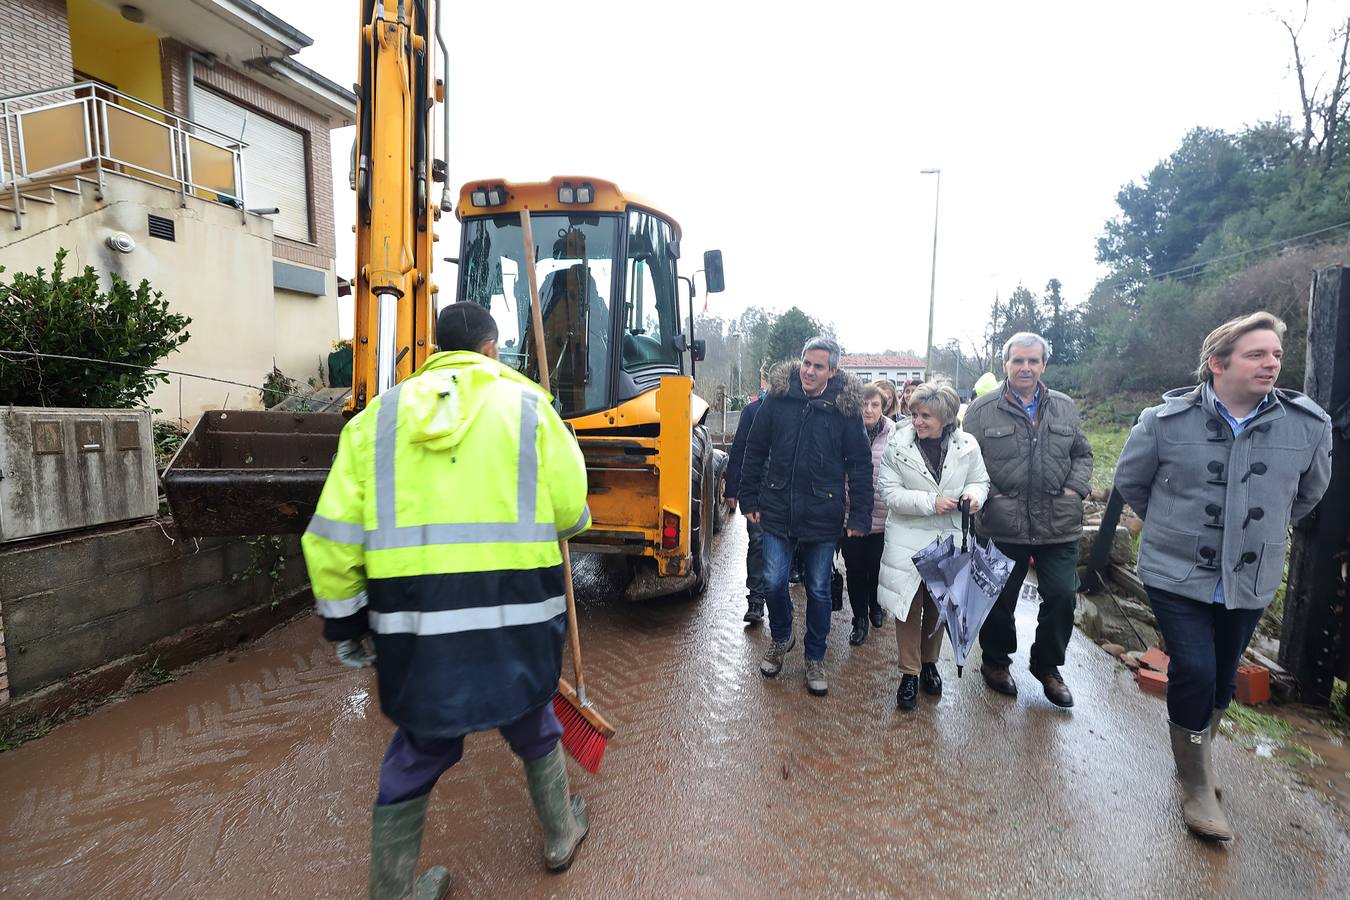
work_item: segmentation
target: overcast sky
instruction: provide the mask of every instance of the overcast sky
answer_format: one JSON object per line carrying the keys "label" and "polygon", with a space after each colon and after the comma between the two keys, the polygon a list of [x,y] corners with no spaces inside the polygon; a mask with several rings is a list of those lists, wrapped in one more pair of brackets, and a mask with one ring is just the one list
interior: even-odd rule
{"label": "overcast sky", "polygon": [[[1040,293],[1049,278],[1059,277],[1071,302],[1082,301],[1100,273],[1093,249],[1121,185],[1144,174],[1195,125],[1231,129],[1298,108],[1287,36],[1264,2],[1240,0],[1140,0],[1111,4],[1078,2],[881,4],[872,2],[749,4],[687,0],[671,4],[518,1],[513,3],[447,3],[442,28],[451,51],[449,172],[452,185],[484,178],[537,181],[555,174],[591,174],[645,196],[682,223],[686,275],[709,247],[724,250],[727,291],[712,298],[708,312],[733,317],[749,305],[801,309],[834,325],[846,350],[923,349],[927,324],[935,179],[919,169],[942,168],[936,283],[935,341],[978,336],[995,290],[1004,298],[1019,282]],[[357,2],[264,0],[266,6],[316,39],[299,60],[345,85],[356,80]],[[346,186],[351,129],[334,134],[339,274],[352,274],[354,201]],[[443,219],[439,256],[457,255],[458,226]],[[1310,21],[1307,40],[1318,51],[1328,28]],[[452,291],[454,266],[442,262],[437,279]],[[1315,12],[1334,16],[1339,4],[1315,0]]]}

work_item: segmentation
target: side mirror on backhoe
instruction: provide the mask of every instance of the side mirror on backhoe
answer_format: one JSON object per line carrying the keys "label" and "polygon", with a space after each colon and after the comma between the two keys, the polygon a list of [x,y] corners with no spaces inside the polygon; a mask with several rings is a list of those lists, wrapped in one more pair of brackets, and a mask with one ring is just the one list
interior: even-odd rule
{"label": "side mirror on backhoe", "polygon": [[709,250],[704,253],[704,268],[706,292],[711,293],[722,292],[725,288],[722,257],[721,250]]}
{"label": "side mirror on backhoe", "polygon": [[706,340],[700,339],[694,339],[691,343],[692,358],[696,362],[701,362],[705,360],[706,356]]}

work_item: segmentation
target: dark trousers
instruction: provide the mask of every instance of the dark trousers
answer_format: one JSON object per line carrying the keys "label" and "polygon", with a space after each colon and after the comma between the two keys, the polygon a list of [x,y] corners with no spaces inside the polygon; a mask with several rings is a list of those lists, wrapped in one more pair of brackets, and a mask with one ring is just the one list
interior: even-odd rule
{"label": "dark trousers", "polygon": [[1221,604],[1202,602],[1159,589],[1148,587],[1150,603],[1163,636],[1169,656],[1167,699],[1169,718],[1175,724],[1197,733],[1208,727],[1213,710],[1227,708],[1234,694],[1239,663],[1264,610],[1228,609]]}
{"label": "dark trousers", "polygon": [[1012,573],[980,631],[980,643],[984,663],[1007,668],[1017,647],[1015,608],[1029,566],[1030,556],[1035,558],[1041,600],[1035,637],[1030,653],[1030,668],[1035,673],[1064,665],[1067,643],[1072,635],[1077,588],[1078,542],[1036,545],[996,542],[996,546],[1016,564]]}
{"label": "dark trousers", "polygon": [[[399,727],[388,747],[381,768],[377,805],[389,805],[420,797],[430,792],[441,775],[460,760],[463,750],[463,737],[446,738],[420,737]],[[526,761],[542,758],[554,749],[563,732],[550,701],[519,719],[498,729],[516,755]]]}
{"label": "dark trousers", "polygon": [[878,609],[877,594],[880,567],[884,545],[884,533],[874,533],[859,537],[843,537],[840,544],[844,560],[847,589],[854,619],[865,618],[874,610]]}
{"label": "dark trousers", "polygon": [[746,564],[747,568],[746,586],[747,590],[747,600],[751,602],[763,602],[767,599],[763,574],[763,535],[762,526],[757,522],[746,521],[748,539]]}

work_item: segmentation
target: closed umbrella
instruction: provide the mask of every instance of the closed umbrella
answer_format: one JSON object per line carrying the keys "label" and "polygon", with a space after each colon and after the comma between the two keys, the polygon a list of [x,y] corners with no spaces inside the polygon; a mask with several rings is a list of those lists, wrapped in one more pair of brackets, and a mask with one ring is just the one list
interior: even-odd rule
{"label": "closed umbrella", "polygon": [[936,539],[912,558],[938,606],[940,621],[945,624],[951,640],[959,677],[984,622],[1011,574],[1014,563],[989,540],[982,546],[974,534],[972,518],[967,501],[961,500],[962,521],[962,542],[960,552],[955,552],[953,538]]}

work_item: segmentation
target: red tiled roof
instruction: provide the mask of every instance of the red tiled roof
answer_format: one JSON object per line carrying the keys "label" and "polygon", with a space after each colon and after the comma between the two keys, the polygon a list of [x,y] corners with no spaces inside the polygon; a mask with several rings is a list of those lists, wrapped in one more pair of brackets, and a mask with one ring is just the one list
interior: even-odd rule
{"label": "red tiled roof", "polygon": [[925,362],[917,357],[906,354],[887,355],[883,354],[843,354],[840,358],[840,366],[851,368],[862,367],[885,368],[925,368]]}

